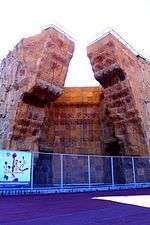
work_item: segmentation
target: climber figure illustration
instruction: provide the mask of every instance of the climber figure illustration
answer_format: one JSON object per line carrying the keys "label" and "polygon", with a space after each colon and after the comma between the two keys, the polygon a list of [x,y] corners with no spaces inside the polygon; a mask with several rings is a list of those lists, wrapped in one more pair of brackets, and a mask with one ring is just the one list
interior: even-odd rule
{"label": "climber figure illustration", "polygon": [[11,160],[9,161],[5,161],[4,164],[4,177],[5,181],[16,181],[18,182],[19,180],[17,175],[24,172],[25,171],[30,169],[27,167],[26,166],[26,161],[24,156],[23,155],[20,159],[15,152],[11,156]]}

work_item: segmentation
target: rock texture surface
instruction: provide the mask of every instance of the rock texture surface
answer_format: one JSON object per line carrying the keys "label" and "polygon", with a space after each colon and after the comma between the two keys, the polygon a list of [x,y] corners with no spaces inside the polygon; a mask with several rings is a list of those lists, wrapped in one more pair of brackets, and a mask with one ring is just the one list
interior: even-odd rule
{"label": "rock texture surface", "polygon": [[[64,88],[64,84],[70,61],[72,57],[74,49],[74,43],[66,34],[55,27],[51,27],[41,32],[39,35],[28,38],[22,40],[8,56],[4,59],[0,65],[0,148],[12,149],[59,152],[64,153],[99,154],[106,155],[145,155],[150,153],[150,63],[140,56],[135,54],[119,40],[110,33],[91,44],[87,48],[87,53],[90,60],[95,77],[103,87],[96,87]],[[39,169],[42,170],[42,165],[39,159]]]}
{"label": "rock texture surface", "polygon": [[26,38],[16,45],[15,49],[7,55],[7,56],[2,62],[0,66],[0,94],[1,92],[0,101],[0,142],[1,148],[37,150],[39,149],[39,143],[40,131],[45,115],[46,108],[48,104],[62,94],[64,84],[69,64],[73,54],[74,48],[74,42],[65,34],[54,27],[50,27],[44,30],[39,34],[32,37]]}
{"label": "rock texture surface", "polygon": [[59,98],[55,100],[47,110],[48,110],[46,115],[42,132],[43,136],[41,138],[41,144],[44,148],[48,147],[51,152],[68,153],[97,154],[102,154],[101,149],[101,110],[100,106],[103,93],[99,87],[80,87],[78,88],[66,87],[63,94]]}
{"label": "rock texture surface", "polygon": [[102,86],[104,90],[103,111],[102,127],[103,133],[103,149],[105,154],[114,155],[145,155],[150,153],[150,125],[149,121],[150,115],[150,109],[149,105],[150,97],[150,63],[138,55],[133,54],[131,50],[122,43],[114,36],[110,32],[107,35],[91,44],[87,48],[87,53],[90,60],[95,77]]}

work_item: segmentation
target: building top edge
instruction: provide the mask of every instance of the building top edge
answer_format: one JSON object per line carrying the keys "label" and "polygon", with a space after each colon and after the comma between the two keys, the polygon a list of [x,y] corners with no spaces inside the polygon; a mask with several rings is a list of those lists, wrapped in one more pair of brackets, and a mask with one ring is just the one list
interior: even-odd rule
{"label": "building top edge", "polygon": [[119,41],[131,51],[135,56],[140,57],[144,60],[148,62],[150,62],[150,59],[139,52],[124,39],[119,33],[114,30],[115,29],[110,28],[109,30],[104,32],[98,37],[94,40],[90,42],[89,43],[87,47],[94,44],[99,41],[103,39],[109,35],[111,35],[117,39],[119,40],[117,41]]}
{"label": "building top edge", "polygon": [[69,34],[72,32],[66,31],[66,29],[60,25],[56,24],[58,25],[54,24],[50,24],[50,25],[43,29],[46,30],[50,28],[53,28],[63,34],[69,39],[72,41],[76,41],[76,39],[72,36],[74,35]]}

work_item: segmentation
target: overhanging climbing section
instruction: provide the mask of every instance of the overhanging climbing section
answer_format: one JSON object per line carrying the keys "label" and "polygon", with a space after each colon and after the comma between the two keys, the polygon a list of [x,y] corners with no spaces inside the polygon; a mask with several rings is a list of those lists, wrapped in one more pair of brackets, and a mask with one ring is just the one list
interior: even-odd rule
{"label": "overhanging climbing section", "polygon": [[95,77],[99,82],[103,88],[104,92],[103,107],[103,118],[101,123],[103,134],[103,148],[104,154],[113,155],[143,155],[148,153],[148,132],[147,121],[148,119],[146,115],[147,113],[144,107],[145,99],[149,98],[148,91],[145,95],[145,90],[143,86],[142,75],[147,72],[150,65],[146,60],[134,54],[131,49],[126,46],[111,33],[108,34],[92,43],[87,47],[87,53],[90,60]]}
{"label": "overhanging climbing section", "polygon": [[74,43],[68,35],[57,28],[57,27],[52,26],[42,31],[40,34],[28,38],[22,39],[16,46],[13,51],[9,53],[5,59],[0,63],[0,94],[1,92],[0,101],[0,142],[1,148],[38,150],[39,146],[38,146],[40,135],[40,131],[45,115],[45,109],[49,103],[62,94],[63,88],[69,65],[74,49]]}

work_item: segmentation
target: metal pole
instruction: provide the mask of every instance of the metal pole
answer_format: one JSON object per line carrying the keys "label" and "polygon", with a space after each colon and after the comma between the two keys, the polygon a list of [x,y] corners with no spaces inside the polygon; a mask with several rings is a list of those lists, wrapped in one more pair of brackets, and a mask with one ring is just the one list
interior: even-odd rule
{"label": "metal pole", "polygon": [[113,187],[115,183],[114,180],[114,166],[113,157],[111,157],[111,171],[112,183]]}
{"label": "metal pole", "polygon": [[33,177],[34,163],[34,153],[31,153],[31,189],[33,189]]}
{"label": "metal pole", "polygon": [[134,157],[132,157],[132,163],[133,175],[133,179],[134,183],[136,183],[136,179],[135,168]]}
{"label": "metal pole", "polygon": [[89,189],[91,186],[91,174],[90,161],[90,156],[88,154],[88,181]]}
{"label": "metal pole", "polygon": [[61,188],[63,188],[63,154],[60,155],[61,169]]}

